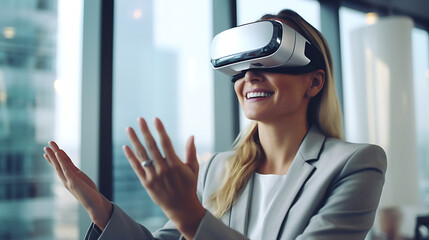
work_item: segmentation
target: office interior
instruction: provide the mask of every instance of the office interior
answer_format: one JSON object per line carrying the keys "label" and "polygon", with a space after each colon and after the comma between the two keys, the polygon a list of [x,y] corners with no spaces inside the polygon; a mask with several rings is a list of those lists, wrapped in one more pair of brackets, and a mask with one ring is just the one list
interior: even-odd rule
{"label": "office interior", "polygon": [[345,137],[346,141],[375,143],[385,148],[388,159],[388,171],[376,221],[367,239],[377,239],[387,221],[395,221],[395,231],[404,239],[429,239],[428,217],[429,213],[429,49],[429,2],[422,0],[186,0],[180,1],[164,0],[0,0],[0,239],[54,239],[69,240],[82,239],[90,223],[89,217],[62,185],[43,156],[43,148],[51,140],[57,141],[68,152],[75,163],[96,182],[101,192],[120,206],[137,221],[154,231],[167,221],[162,212],[149,198],[128,163],[121,149],[124,144],[129,144],[125,131],[128,126],[137,127],[136,120],[140,116],[150,120],[158,116],[164,123],[179,156],[183,156],[187,137],[194,134],[199,161],[206,161],[213,153],[230,149],[237,135],[249,122],[240,111],[229,77],[214,71],[210,63],[210,43],[215,34],[231,27],[256,20],[266,13],[275,13],[285,8],[293,9],[323,33],[329,44],[333,55],[337,91],[342,109]]}

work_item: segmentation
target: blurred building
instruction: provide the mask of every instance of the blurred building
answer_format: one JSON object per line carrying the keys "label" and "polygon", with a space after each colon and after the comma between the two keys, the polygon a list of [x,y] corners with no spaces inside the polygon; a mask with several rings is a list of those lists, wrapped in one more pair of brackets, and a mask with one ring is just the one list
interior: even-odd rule
{"label": "blurred building", "polygon": [[53,86],[56,75],[55,65],[56,45],[57,4],[56,0],[1,0],[0,5],[0,170],[0,239],[4,240],[13,239],[52,239],[54,224],[53,172],[43,157],[43,148],[54,133],[53,123],[55,102],[55,95]]}
{"label": "blurred building", "polygon": [[[121,147],[130,143],[124,130],[126,126],[135,126],[135,121],[138,116],[148,117],[149,125],[152,125],[150,115],[161,117],[165,126],[174,126],[179,118],[177,98],[179,100],[178,53],[172,49],[165,49],[154,41],[156,25],[154,0],[131,0],[129,1],[115,1],[115,17],[114,54],[117,59],[114,63],[113,126],[113,186],[114,192],[113,201],[117,204],[135,220],[144,225],[149,229],[153,231],[163,226],[167,220],[161,209],[153,202],[143,187],[126,159]],[[180,128],[169,129],[169,137],[177,140]]]}

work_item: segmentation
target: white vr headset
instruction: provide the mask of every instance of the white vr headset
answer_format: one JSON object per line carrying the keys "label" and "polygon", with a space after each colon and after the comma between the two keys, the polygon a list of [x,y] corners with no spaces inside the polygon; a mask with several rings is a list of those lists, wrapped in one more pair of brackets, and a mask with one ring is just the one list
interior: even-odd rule
{"label": "white vr headset", "polygon": [[264,20],[243,25],[229,29],[218,34],[214,37],[211,47],[211,61],[213,68],[233,77],[233,81],[243,77],[246,71],[250,69],[258,69],[270,72],[297,74],[305,73],[324,68],[324,63],[322,55],[306,38],[289,26],[277,20]]}

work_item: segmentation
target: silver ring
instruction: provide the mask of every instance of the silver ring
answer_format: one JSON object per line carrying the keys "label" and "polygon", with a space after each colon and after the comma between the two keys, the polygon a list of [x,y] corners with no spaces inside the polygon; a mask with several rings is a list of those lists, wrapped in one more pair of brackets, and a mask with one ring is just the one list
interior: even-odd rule
{"label": "silver ring", "polygon": [[152,165],[153,165],[153,160],[150,159],[150,160],[145,161],[141,162],[141,166],[144,167],[148,167]]}

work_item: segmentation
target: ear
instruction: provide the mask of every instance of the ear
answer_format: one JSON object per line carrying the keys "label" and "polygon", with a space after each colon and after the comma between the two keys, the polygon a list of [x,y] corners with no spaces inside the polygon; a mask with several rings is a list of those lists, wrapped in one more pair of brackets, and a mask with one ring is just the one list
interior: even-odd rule
{"label": "ear", "polygon": [[325,71],[321,69],[320,69],[312,72],[310,76],[311,77],[311,81],[306,93],[306,96],[310,98],[311,98],[317,95],[322,89],[324,85],[325,81]]}

